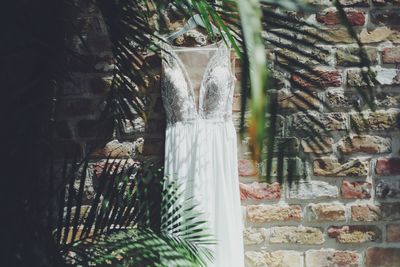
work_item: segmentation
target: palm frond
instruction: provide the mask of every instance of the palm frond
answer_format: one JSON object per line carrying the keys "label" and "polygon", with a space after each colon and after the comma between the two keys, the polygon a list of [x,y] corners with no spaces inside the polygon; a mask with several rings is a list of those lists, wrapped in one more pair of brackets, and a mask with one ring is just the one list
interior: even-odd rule
{"label": "palm frond", "polygon": [[[164,263],[168,262],[174,266],[206,266],[207,261],[212,261],[213,253],[210,246],[215,243],[215,238],[208,232],[207,221],[199,219],[203,216],[193,199],[184,199],[175,182],[164,184],[161,194],[161,202],[155,194],[153,182],[148,184],[143,184],[140,176],[131,177],[132,171],[126,173],[126,161],[124,162],[114,160],[106,164],[100,175],[101,179],[95,198],[86,212],[81,213],[83,190],[86,176],[81,174],[87,169],[87,163],[77,172],[76,168],[71,169],[73,174],[79,173],[78,177],[72,175],[67,186],[68,196],[61,196],[60,199],[67,199],[60,203],[60,210],[66,210],[66,213],[60,213],[59,223],[54,235],[56,240],[60,240],[60,244],[67,260],[89,264],[126,264],[136,266],[143,264]],[[151,172],[152,180],[157,181],[154,177],[162,173],[161,170],[147,170]],[[80,185],[74,187],[75,182]],[[139,173],[145,174],[146,170]]]}

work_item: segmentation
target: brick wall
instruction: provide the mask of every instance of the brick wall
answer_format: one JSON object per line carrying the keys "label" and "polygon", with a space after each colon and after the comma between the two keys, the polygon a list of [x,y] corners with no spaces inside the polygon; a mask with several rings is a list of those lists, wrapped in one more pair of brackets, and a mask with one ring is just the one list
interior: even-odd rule
{"label": "brick wall", "polygon": [[[257,167],[252,166],[245,139],[240,145],[239,164],[242,204],[246,226],[244,233],[246,248],[246,259],[248,266],[289,266],[293,267],[350,266],[400,266],[400,200],[399,117],[400,39],[400,1],[372,1],[354,0],[340,1],[347,6],[346,14],[366,49],[379,83],[375,88],[377,111],[370,111],[355,90],[365,85],[357,65],[357,45],[342,26],[337,14],[330,1],[311,1],[319,6],[316,14],[303,15],[304,19],[328,27],[337,37],[330,39],[334,44],[325,46],[330,52],[328,58],[329,66],[314,66],[319,70],[322,90],[314,91],[333,108],[329,111],[316,101],[312,102],[321,113],[314,115],[323,126],[318,131],[326,130],[333,136],[325,138],[325,142],[319,146],[308,142],[302,134],[295,134],[305,125],[299,120],[305,116],[296,112],[294,108],[296,86],[313,86],[292,73],[290,90],[280,90],[279,105],[286,112],[282,119],[281,136],[290,141],[295,156],[307,178],[291,188],[274,183],[266,183],[258,180],[257,175],[262,164]],[[363,113],[359,114],[350,105],[358,101]],[[356,127],[361,131],[356,134]]]}
{"label": "brick wall", "polygon": [[[314,90],[317,95],[331,105],[332,110],[328,110],[317,101],[312,102],[321,113],[315,113],[315,117],[332,136],[326,138],[322,146],[309,143],[305,137],[297,134],[304,125],[298,121],[305,116],[295,111],[296,86],[313,87],[294,73],[290,77],[291,88],[279,88],[279,106],[285,111],[279,118],[278,137],[289,142],[293,161],[299,164],[298,172],[307,178],[291,188],[274,183],[264,183],[257,178],[259,173],[263,171],[263,163],[256,166],[251,163],[246,136],[238,144],[238,161],[243,214],[247,266],[291,266],[295,267],[348,266],[400,266],[400,143],[399,135],[400,71],[398,67],[400,60],[400,2],[379,0],[342,0],[347,7],[346,13],[361,40],[365,44],[378,79],[376,103],[378,108],[375,112],[370,111],[358,95],[355,89],[364,85],[357,67],[357,45],[340,25],[337,15],[329,0],[313,0],[319,7],[317,14],[303,14],[304,18],[327,27],[336,35],[330,40],[335,44],[326,46],[330,53],[328,57],[329,66],[314,66],[324,78],[321,82],[322,90]],[[113,65],[108,38],[101,16],[94,5],[78,3],[77,25],[94,54],[87,52],[78,37],[73,36],[71,45],[90,65],[71,60],[73,82],[66,82],[63,91],[59,122],[57,128],[57,149],[59,156],[86,153],[91,143],[97,140],[96,121],[103,98],[107,91]],[[90,175],[95,176],[96,171],[103,166],[105,157],[112,151],[112,157],[129,159],[132,163],[137,159],[163,159],[165,117],[160,96],[159,80],[160,62],[154,55],[148,55],[147,60],[154,67],[151,81],[151,112],[146,126],[138,116],[135,125],[127,124],[124,131],[115,133],[114,138],[92,155]],[[233,109],[235,126],[239,125],[240,91],[239,82],[236,87]],[[364,114],[365,120],[351,106],[354,101],[358,103]],[[237,78],[240,79],[240,65],[236,63]],[[280,60],[276,53],[271,54],[276,60]],[[361,130],[357,135],[355,127]]]}

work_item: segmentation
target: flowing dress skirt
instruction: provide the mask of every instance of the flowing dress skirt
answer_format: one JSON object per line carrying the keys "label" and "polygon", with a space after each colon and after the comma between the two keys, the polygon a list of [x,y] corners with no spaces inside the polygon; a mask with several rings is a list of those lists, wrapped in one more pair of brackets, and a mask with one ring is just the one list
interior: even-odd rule
{"label": "flowing dress skirt", "polygon": [[208,226],[218,243],[212,247],[215,253],[215,261],[206,266],[211,267],[244,267],[243,226],[240,197],[237,161],[237,138],[235,129],[231,120],[199,119],[187,122],[178,122],[167,126],[166,133],[165,156],[165,174],[170,178],[182,183],[185,197],[194,197],[204,215],[204,219],[208,222]]}

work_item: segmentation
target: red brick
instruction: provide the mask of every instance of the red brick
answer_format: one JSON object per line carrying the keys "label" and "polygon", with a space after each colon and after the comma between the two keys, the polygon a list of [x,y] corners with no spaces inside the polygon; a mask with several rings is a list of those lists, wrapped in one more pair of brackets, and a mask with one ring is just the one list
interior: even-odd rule
{"label": "red brick", "polygon": [[[342,22],[339,15],[337,11],[331,10],[331,11],[320,13],[316,15],[316,19],[319,23],[327,25],[337,25],[342,23]],[[361,26],[365,24],[365,13],[361,11],[355,10],[347,10],[346,12],[346,16],[350,24],[354,26]]]}
{"label": "red brick", "polygon": [[345,206],[341,204],[321,203],[317,203],[319,204],[311,204],[308,206],[309,214],[310,219],[316,221],[344,221],[345,219]]}
{"label": "red brick", "polygon": [[400,224],[389,224],[386,226],[387,238],[387,242],[400,242]]}
{"label": "red brick", "polygon": [[380,207],[372,204],[362,204],[358,205],[352,205],[351,208],[351,217],[353,221],[377,221],[381,219],[381,214]]}
{"label": "red brick", "polygon": [[263,183],[253,182],[252,184],[248,184],[240,183],[240,192],[241,200],[247,199],[268,200],[276,200],[280,199],[281,195],[281,189],[279,183],[271,183],[273,184]]}
{"label": "red brick", "polygon": [[371,183],[367,182],[355,182],[343,181],[341,187],[341,194],[342,198],[349,199],[366,199],[371,197],[371,191],[372,187]]}
{"label": "red brick", "polygon": [[242,176],[254,176],[258,175],[258,172],[254,162],[250,160],[244,159],[239,159],[238,162],[238,167],[239,175]]}
{"label": "red brick", "polygon": [[321,140],[315,140],[311,138],[307,139],[303,139],[301,140],[301,144],[305,153],[310,153],[321,154],[333,152],[332,151],[333,138],[324,138]]}
{"label": "red brick", "polygon": [[357,152],[372,153],[370,154],[377,153],[386,153],[391,151],[391,138],[384,138],[379,136],[365,135],[351,135],[345,137],[341,139],[337,146],[339,151],[345,154],[348,154]]}
{"label": "red brick", "polygon": [[291,75],[291,79],[295,85],[301,87],[317,89],[321,89],[329,87],[339,87],[341,84],[341,75],[339,71],[335,70],[331,70],[315,69],[313,73],[301,71],[303,72],[294,73]]}
{"label": "red brick", "polygon": [[400,46],[397,47],[385,48],[384,48],[382,52],[382,59],[383,63],[388,64],[393,64],[400,63]]}
{"label": "red brick", "polygon": [[396,175],[400,174],[400,158],[381,158],[377,160],[375,170],[377,175],[385,176],[388,175]]}
{"label": "red brick", "polygon": [[379,228],[375,226],[371,225],[347,225],[343,226],[332,226],[328,228],[328,237],[335,238],[338,243],[346,244],[350,244],[370,242],[381,242],[381,232]]}
{"label": "red brick", "polygon": [[380,266],[387,267],[399,267],[400,265],[400,248],[383,248],[373,247],[367,249],[365,255],[365,263],[366,267],[376,267]]}

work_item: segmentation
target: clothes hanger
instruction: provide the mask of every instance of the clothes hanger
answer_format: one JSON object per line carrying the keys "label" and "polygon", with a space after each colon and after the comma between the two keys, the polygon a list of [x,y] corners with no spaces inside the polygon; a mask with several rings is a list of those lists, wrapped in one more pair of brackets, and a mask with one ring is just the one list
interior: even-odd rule
{"label": "clothes hanger", "polygon": [[[189,19],[185,25],[179,30],[167,36],[165,36],[165,40],[172,44],[173,40],[187,32],[199,26],[205,29],[207,29],[207,27],[199,14],[196,14],[189,18]],[[219,32],[219,31],[211,22],[212,33],[214,34]]]}

